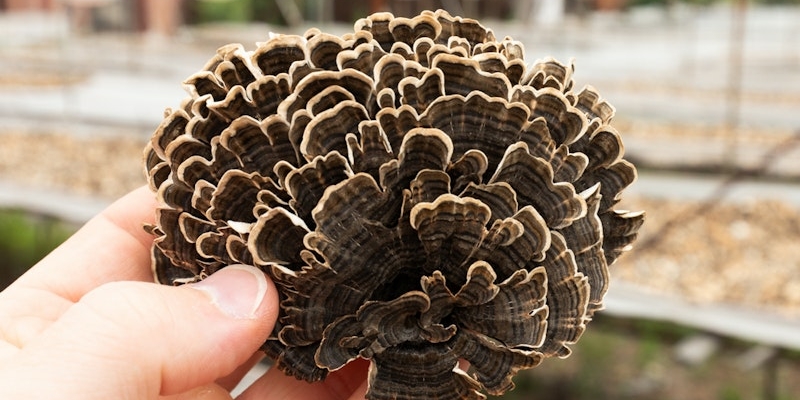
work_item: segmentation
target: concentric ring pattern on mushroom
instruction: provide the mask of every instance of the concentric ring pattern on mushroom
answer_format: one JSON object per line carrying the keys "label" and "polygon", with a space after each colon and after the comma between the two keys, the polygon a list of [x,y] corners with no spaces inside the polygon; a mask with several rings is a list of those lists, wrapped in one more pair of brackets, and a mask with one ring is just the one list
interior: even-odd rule
{"label": "concentric ring pattern on mushroom", "polygon": [[440,10],[405,19],[381,12],[355,22],[354,31],[339,37],[312,28],[303,35],[273,35],[250,51],[237,43],[220,48],[204,67],[185,81],[189,95],[176,109],[169,109],[145,150],[145,168],[149,183],[160,202],[155,225],[146,227],[156,237],[152,250],[154,274],[159,283],[175,285],[199,280],[232,263],[258,266],[276,282],[282,302],[279,321],[263,348],[279,370],[306,381],[318,381],[357,358],[370,359],[368,399],[477,399],[510,391],[515,373],[538,366],[546,357],[566,357],[601,304],[609,283],[608,267],[634,242],[645,215],[616,209],[622,191],[636,179],[636,168],[624,159],[620,134],[611,126],[614,109],[592,86],[574,89],[572,65],[545,58],[527,65],[522,44],[508,37],[500,39],[476,20],[452,16]]}

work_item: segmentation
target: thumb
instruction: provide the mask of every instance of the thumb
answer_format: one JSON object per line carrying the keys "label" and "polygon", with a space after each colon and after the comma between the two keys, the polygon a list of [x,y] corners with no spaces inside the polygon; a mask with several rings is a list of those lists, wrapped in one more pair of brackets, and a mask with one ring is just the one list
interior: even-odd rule
{"label": "thumb", "polygon": [[[202,282],[178,287],[172,287],[140,282],[114,282],[103,285],[88,293],[34,342],[24,349],[31,367],[36,367],[39,382],[47,382],[58,394],[52,398],[142,399],[181,393],[210,383],[231,373],[253,355],[269,335],[277,318],[278,302],[276,289],[260,270],[250,266],[234,265],[222,269]],[[41,376],[43,361],[51,366],[44,374],[51,376]]]}

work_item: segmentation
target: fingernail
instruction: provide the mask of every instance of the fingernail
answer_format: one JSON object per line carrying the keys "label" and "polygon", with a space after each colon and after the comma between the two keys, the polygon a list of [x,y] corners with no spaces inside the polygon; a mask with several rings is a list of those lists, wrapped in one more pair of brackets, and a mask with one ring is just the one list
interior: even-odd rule
{"label": "fingernail", "polygon": [[190,286],[209,294],[211,298],[211,302],[227,315],[237,319],[252,319],[262,302],[267,289],[267,282],[263,272],[253,267],[242,265],[230,265],[218,271],[202,281],[193,284]]}

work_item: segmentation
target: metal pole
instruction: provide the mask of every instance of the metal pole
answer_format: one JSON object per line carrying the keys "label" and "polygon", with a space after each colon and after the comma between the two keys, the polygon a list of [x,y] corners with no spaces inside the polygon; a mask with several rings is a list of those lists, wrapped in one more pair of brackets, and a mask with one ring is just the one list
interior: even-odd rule
{"label": "metal pole", "polygon": [[778,369],[779,357],[777,356],[766,362],[763,368],[764,368],[763,397],[764,400],[778,400]]}
{"label": "metal pole", "polygon": [[726,94],[725,127],[728,138],[724,164],[729,171],[733,171],[737,168],[738,146],[738,130],[740,126],[741,100],[742,95],[743,63],[747,0],[737,0],[732,4],[731,33],[729,56],[729,73]]}

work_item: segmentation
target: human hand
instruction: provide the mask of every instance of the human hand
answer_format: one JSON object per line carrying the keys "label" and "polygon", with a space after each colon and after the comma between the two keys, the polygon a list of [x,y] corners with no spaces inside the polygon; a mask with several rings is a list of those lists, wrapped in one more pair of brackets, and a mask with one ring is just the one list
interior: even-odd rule
{"label": "human hand", "polygon": [[[0,294],[0,399],[231,399],[229,392],[261,357],[259,347],[271,332],[278,314],[277,288],[258,269],[248,266],[226,267],[202,282],[176,287],[153,284],[150,262],[151,237],[142,230],[142,222],[153,222],[155,198],[147,188],[140,188],[114,203]],[[271,370],[240,395],[241,399],[363,399],[366,388],[366,362],[360,359],[333,373],[324,382],[309,384],[286,376],[278,370]]]}

